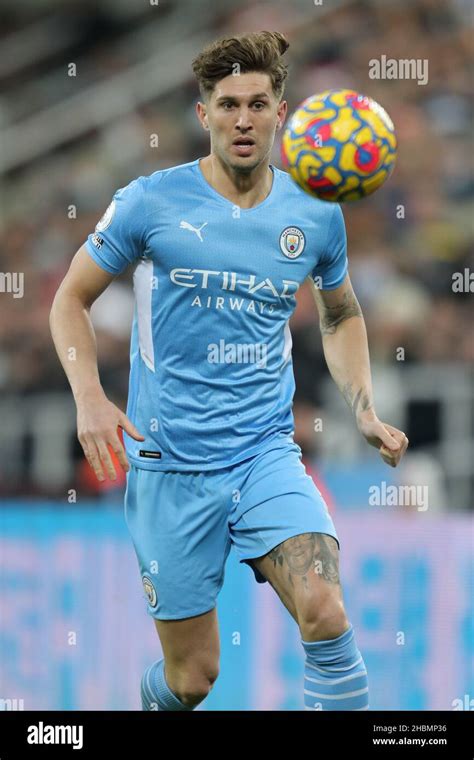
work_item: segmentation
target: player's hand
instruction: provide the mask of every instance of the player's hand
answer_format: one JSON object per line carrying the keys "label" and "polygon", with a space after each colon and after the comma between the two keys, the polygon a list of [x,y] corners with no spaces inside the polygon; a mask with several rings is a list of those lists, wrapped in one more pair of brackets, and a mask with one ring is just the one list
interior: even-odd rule
{"label": "player's hand", "polygon": [[359,430],[369,444],[379,449],[379,452],[384,462],[392,467],[396,467],[405,453],[409,443],[407,436],[401,431],[390,425],[382,422],[374,415],[366,416],[362,413],[357,419],[357,423]]}
{"label": "player's hand", "polygon": [[109,447],[114,451],[120,464],[126,473],[129,469],[129,465],[122,442],[116,429],[120,427],[136,440],[141,441],[145,439],[121,410],[111,402],[107,398],[101,389],[82,395],[77,402],[77,425],[78,437],[88,461],[100,482],[105,479],[104,469],[112,480],[116,480],[117,475],[109,451]]}

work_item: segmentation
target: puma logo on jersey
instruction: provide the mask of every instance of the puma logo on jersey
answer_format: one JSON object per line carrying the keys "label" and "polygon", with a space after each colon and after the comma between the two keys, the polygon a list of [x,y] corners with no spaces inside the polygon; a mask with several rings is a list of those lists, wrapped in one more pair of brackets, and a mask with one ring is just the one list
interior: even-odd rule
{"label": "puma logo on jersey", "polygon": [[193,226],[193,225],[186,221],[182,220],[180,223],[180,227],[181,229],[185,229],[195,232],[201,242],[203,242],[203,238],[201,232],[201,231],[208,223],[206,222],[201,225],[201,227],[197,228]]}

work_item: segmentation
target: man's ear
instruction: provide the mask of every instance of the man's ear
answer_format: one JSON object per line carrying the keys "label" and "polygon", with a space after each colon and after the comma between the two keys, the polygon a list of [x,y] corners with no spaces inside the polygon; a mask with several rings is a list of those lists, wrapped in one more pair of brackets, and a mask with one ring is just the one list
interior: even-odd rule
{"label": "man's ear", "polygon": [[209,130],[207,111],[205,103],[199,101],[196,105],[196,112],[199,120],[204,129]]}
{"label": "man's ear", "polygon": [[277,119],[277,123],[276,128],[277,130],[281,129],[285,122],[287,113],[287,101],[281,101],[278,107]]}

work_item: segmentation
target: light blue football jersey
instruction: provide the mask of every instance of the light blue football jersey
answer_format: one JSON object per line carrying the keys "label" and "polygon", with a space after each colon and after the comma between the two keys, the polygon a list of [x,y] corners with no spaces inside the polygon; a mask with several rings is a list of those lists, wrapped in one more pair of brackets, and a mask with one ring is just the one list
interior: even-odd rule
{"label": "light blue football jersey", "polygon": [[273,187],[262,203],[244,210],[217,192],[205,179],[198,160],[138,178],[117,193],[85,246],[95,262],[107,272],[118,275],[133,262],[136,305],[132,330],[130,359],[131,365],[127,415],[147,440],[138,442],[124,434],[128,459],[143,469],[197,471],[227,467],[293,438],[292,400],[295,388],[291,356],[292,343],[288,322],[296,304],[295,292],[309,275],[320,288],[328,290],[341,286],[347,271],[346,232],[340,205],[319,201],[304,193],[287,174],[272,165]]}

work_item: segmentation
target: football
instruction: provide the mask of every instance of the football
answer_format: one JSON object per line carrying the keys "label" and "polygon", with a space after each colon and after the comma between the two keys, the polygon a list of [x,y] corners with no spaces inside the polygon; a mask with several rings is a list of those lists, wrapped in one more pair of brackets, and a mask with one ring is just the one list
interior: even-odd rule
{"label": "football", "polygon": [[390,176],[396,160],[397,142],[393,123],[385,110],[370,97],[348,89],[333,89],[305,99],[291,116],[284,131],[281,148],[282,163],[295,181],[304,191],[325,201],[344,202],[356,201],[375,192]]}

